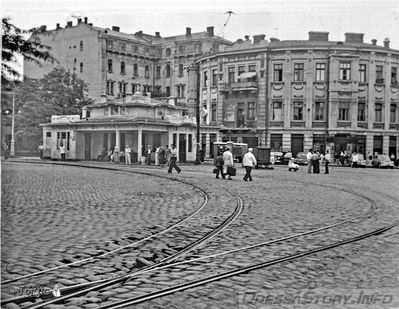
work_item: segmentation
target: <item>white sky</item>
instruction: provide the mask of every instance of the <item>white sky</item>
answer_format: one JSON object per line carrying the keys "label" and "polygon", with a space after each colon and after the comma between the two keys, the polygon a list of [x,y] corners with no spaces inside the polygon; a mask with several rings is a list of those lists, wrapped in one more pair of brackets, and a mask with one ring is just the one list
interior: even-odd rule
{"label": "white sky", "polygon": [[[384,38],[388,37],[391,42],[391,48],[399,49],[399,0],[375,0],[371,1],[355,0],[294,0],[240,0],[196,0],[84,0],[1,0],[1,14],[12,18],[12,22],[19,27],[25,29],[46,24],[48,29],[54,29],[57,22],[64,26],[68,20],[76,23],[75,16],[88,17],[90,22],[97,26],[107,28],[114,26],[120,26],[122,32],[134,33],[140,30],[149,34],[153,34],[158,31],[164,36],[184,34],[186,26],[192,28],[192,32],[205,31],[206,27],[215,26],[215,34],[233,41],[246,35],[265,34],[267,39],[274,36],[282,40],[293,39],[308,40],[308,31],[326,31],[330,33],[329,39],[335,41],[345,41],[344,32],[357,32],[365,34],[364,41],[369,42],[375,38],[378,45],[383,45]],[[226,27],[222,27],[228,18],[227,11],[234,11]]]}

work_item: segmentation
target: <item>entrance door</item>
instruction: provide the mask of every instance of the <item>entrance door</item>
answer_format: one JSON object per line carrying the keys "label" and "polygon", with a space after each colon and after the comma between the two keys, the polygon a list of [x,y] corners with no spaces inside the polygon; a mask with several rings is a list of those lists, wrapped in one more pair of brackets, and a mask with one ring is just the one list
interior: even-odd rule
{"label": "entrance door", "polygon": [[179,162],[185,163],[186,161],[186,134],[179,134],[179,145],[178,149],[179,153]]}
{"label": "entrance door", "polygon": [[91,133],[85,133],[85,144],[84,159],[87,160],[91,160]]}
{"label": "entrance door", "polygon": [[304,138],[303,135],[297,135],[293,134],[291,137],[291,148],[292,156],[294,157],[298,154],[296,153],[302,152],[304,151],[303,142]]}

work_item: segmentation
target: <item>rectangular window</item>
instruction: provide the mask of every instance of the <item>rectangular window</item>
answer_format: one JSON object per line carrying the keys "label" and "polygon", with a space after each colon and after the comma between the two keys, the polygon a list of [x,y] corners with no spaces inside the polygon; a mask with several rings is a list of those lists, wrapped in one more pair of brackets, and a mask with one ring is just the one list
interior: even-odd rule
{"label": "rectangular window", "polygon": [[340,80],[346,81],[351,79],[351,63],[349,62],[340,62],[339,67],[340,65]]}
{"label": "rectangular window", "polygon": [[214,69],[212,71],[212,86],[216,86],[218,82],[218,78],[217,71],[218,70]]}
{"label": "rectangular window", "polygon": [[149,55],[150,49],[147,47],[145,47],[144,50],[145,55]]}
{"label": "rectangular window", "polygon": [[114,93],[114,81],[107,81],[106,84],[106,94],[109,95],[113,95]]}
{"label": "rectangular window", "polygon": [[304,81],[304,64],[302,63],[298,63],[294,64],[294,81]]}
{"label": "rectangular window", "polygon": [[170,88],[168,85],[166,88],[166,95],[168,98],[171,94],[170,92]]}
{"label": "rectangular window", "polygon": [[349,119],[350,103],[348,102],[341,102],[339,103],[338,112],[339,112],[338,119],[340,121],[348,121]]}
{"label": "rectangular window", "polygon": [[248,120],[255,120],[255,102],[248,102],[248,114],[247,112],[248,116]]}
{"label": "rectangular window", "polygon": [[397,106],[395,104],[391,104],[390,107],[390,123],[396,123],[396,122]]}
{"label": "rectangular window", "polygon": [[138,45],[133,45],[132,47],[134,52],[137,53],[138,53],[139,49]]}
{"label": "rectangular window", "polygon": [[138,84],[131,84],[131,88],[132,94],[134,94],[140,90],[140,85]]}
{"label": "rectangular window", "polygon": [[193,140],[192,142],[193,138],[193,136],[194,135],[190,134],[188,136],[188,152],[192,152]]}
{"label": "rectangular window", "polygon": [[261,60],[260,63],[260,67],[263,68],[265,67],[265,60]]}
{"label": "rectangular window", "polygon": [[358,102],[358,110],[357,121],[361,121],[362,122],[366,120],[366,106],[365,102]]}
{"label": "rectangular window", "polygon": [[228,70],[228,82],[230,83],[234,83],[235,81],[235,68],[233,67],[229,67]]}
{"label": "rectangular window", "polygon": [[172,145],[173,143],[176,147],[177,145],[177,133],[173,133],[172,141]]}
{"label": "rectangular window", "polygon": [[162,67],[158,66],[156,68],[156,79],[160,79],[161,77],[161,68]]}
{"label": "rectangular window", "polygon": [[216,121],[216,106],[217,108],[216,102],[212,102],[211,107],[211,121]]}
{"label": "rectangular window", "polygon": [[138,76],[138,65],[136,62],[133,66],[133,74],[134,76]]}
{"label": "rectangular window", "polygon": [[360,64],[359,67],[359,82],[365,82],[367,81],[366,70],[366,64]]}
{"label": "rectangular window", "polygon": [[118,115],[118,106],[111,106],[111,115]]}
{"label": "rectangular window", "polygon": [[375,106],[375,122],[382,122],[382,104],[378,103],[376,103]]}
{"label": "rectangular window", "polygon": [[283,64],[274,64],[274,72],[273,81],[278,82],[284,81],[283,80]]}
{"label": "rectangular window", "polygon": [[58,150],[60,146],[62,143],[64,147],[65,145],[66,150],[70,150],[70,132],[57,132],[57,148]]}
{"label": "rectangular window", "polygon": [[250,72],[256,72],[256,65],[249,65],[248,70]]}
{"label": "rectangular window", "polygon": [[377,65],[376,68],[376,83],[384,83],[383,72],[383,66],[379,65]]}
{"label": "rectangular window", "polygon": [[238,103],[237,110],[237,126],[240,127],[245,125],[245,114],[244,103]]}
{"label": "rectangular window", "polygon": [[293,107],[293,120],[303,120],[303,102],[294,102]]}
{"label": "rectangular window", "polygon": [[149,66],[145,66],[145,78],[149,78],[150,77],[149,74]]}
{"label": "rectangular window", "polygon": [[124,51],[126,50],[126,43],[124,42],[122,42],[120,46],[121,46],[121,50]]}
{"label": "rectangular window", "polygon": [[113,71],[113,63],[112,59],[108,59],[108,72],[112,73]]}
{"label": "rectangular window", "polygon": [[184,98],[185,96],[185,85],[178,85],[177,87],[176,85],[177,93],[177,97],[180,98]]}
{"label": "rectangular window", "polygon": [[207,78],[207,72],[204,72],[203,77],[204,78],[203,81],[203,86],[206,87],[207,85],[208,76]]}
{"label": "rectangular window", "polygon": [[125,62],[123,61],[122,60],[120,68],[120,72],[121,74],[125,74],[126,72]]}
{"label": "rectangular window", "polygon": [[394,85],[398,85],[397,73],[397,69],[399,68],[396,67],[392,67],[391,70],[391,84]]}
{"label": "rectangular window", "polygon": [[83,63],[80,63],[80,73],[83,73]]}
{"label": "rectangular window", "polygon": [[315,102],[314,119],[314,120],[319,121],[324,121],[325,106],[325,102]]}
{"label": "rectangular window", "polygon": [[184,54],[185,50],[185,46],[184,45],[180,45],[179,48],[179,52],[180,54]]}
{"label": "rectangular window", "polygon": [[274,102],[273,105],[273,120],[276,121],[282,121],[282,102]]}
{"label": "rectangular window", "polygon": [[113,47],[113,41],[112,40],[108,40],[106,41],[107,47],[107,48],[112,49]]}
{"label": "rectangular window", "polygon": [[179,77],[183,77],[183,74],[184,68],[183,64],[179,64],[179,70],[178,75]]}
{"label": "rectangular window", "polygon": [[325,81],[325,77],[326,65],[325,63],[317,63],[316,66],[316,81]]}
{"label": "rectangular window", "polygon": [[83,51],[83,41],[80,41],[80,51]]}
{"label": "rectangular window", "polygon": [[245,66],[239,66],[238,69],[238,76],[242,75],[241,74],[245,73]]}

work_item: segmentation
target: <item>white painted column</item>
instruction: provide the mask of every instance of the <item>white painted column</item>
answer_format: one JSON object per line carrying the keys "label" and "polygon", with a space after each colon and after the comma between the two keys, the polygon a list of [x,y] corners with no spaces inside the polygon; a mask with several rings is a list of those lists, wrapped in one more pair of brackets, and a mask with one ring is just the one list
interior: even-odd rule
{"label": "white painted column", "polygon": [[137,159],[137,163],[140,163],[141,158],[142,154],[142,130],[140,129],[138,129],[137,134],[138,134],[137,137],[137,152],[138,154]]}
{"label": "white painted column", "polygon": [[116,127],[116,132],[115,130],[116,136],[116,145],[114,145],[120,149],[120,132]]}
{"label": "white painted column", "polygon": [[112,143],[111,136],[111,132],[108,132],[107,135],[107,143],[108,147],[107,152],[109,149],[109,147],[110,149],[112,145],[110,144]]}
{"label": "white painted column", "polygon": [[383,135],[383,143],[382,148],[383,154],[389,155],[390,157],[389,150],[389,136],[387,135]]}

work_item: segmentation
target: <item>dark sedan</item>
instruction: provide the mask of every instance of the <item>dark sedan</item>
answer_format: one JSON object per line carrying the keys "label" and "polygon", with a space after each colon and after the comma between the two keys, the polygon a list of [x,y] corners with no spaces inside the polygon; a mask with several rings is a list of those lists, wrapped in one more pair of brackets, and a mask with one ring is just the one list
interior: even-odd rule
{"label": "dark sedan", "polygon": [[307,160],[307,156],[304,152],[301,152],[297,153],[296,158],[294,158],[294,163],[295,163],[299,165],[306,165],[308,164]]}

